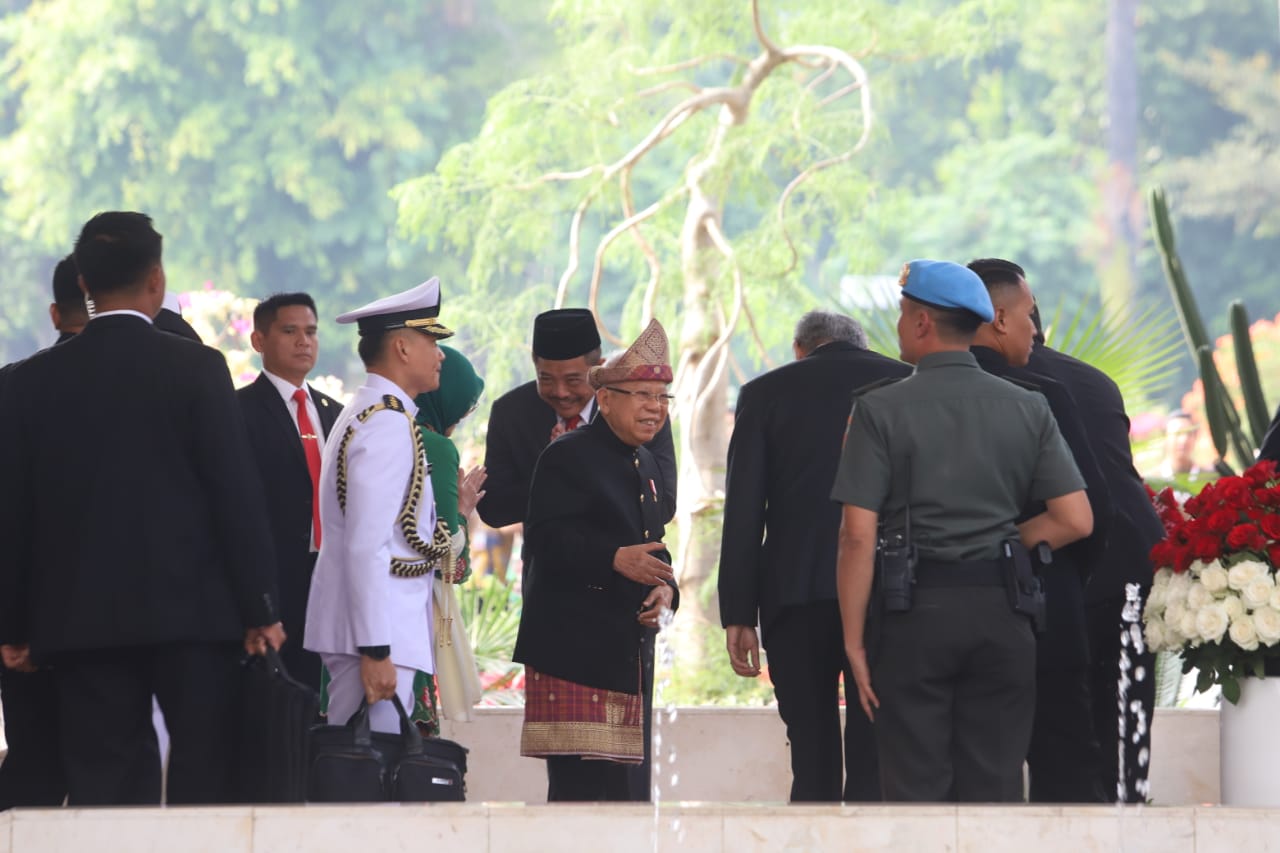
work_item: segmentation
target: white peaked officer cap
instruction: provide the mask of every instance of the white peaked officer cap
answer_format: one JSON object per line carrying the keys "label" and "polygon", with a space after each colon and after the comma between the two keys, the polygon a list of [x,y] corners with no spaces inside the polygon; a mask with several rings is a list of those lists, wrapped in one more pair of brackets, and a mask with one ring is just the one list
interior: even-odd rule
{"label": "white peaked officer cap", "polygon": [[360,308],[344,313],[336,318],[339,323],[357,323],[360,335],[376,334],[403,328],[412,328],[439,339],[444,339],[453,336],[454,332],[440,323],[438,319],[440,307],[440,284],[438,278],[433,277],[427,281],[406,291],[379,299]]}

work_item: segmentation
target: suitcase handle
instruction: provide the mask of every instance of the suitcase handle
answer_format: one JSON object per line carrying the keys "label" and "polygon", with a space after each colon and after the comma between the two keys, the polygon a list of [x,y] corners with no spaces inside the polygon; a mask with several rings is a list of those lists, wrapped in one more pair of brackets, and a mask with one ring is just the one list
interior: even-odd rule
{"label": "suitcase handle", "polygon": [[392,699],[400,718],[401,733],[403,748],[403,755],[421,755],[423,751],[423,743],[422,736],[416,725],[411,721],[398,695],[393,695]]}
{"label": "suitcase handle", "polygon": [[[421,755],[423,751],[422,735],[410,719],[398,695],[394,694],[391,698],[400,719],[400,732],[402,744],[402,755]],[[370,746],[372,742],[372,735],[369,717],[369,706],[366,698],[362,698],[359,706],[348,720],[346,726],[352,730],[355,743],[360,746]]]}

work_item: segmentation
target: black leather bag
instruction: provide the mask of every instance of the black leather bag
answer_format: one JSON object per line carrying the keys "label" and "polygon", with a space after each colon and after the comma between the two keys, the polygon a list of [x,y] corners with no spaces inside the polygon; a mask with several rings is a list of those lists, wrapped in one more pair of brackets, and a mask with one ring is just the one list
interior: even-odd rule
{"label": "black leather bag", "polygon": [[390,767],[387,792],[389,800],[403,802],[460,802],[465,800],[465,748],[453,742],[440,739],[424,738],[409,718],[398,696],[393,696],[391,700],[399,713],[401,731],[399,736],[383,733],[373,734],[375,745],[387,756],[396,754],[396,761]]}
{"label": "black leather bag", "polygon": [[268,647],[266,655],[249,657],[244,663],[241,705],[241,740],[239,787],[240,800],[253,803],[301,803],[306,799],[311,729],[318,717],[319,694],[311,688],[291,678],[277,651]]}
{"label": "black leather bag", "polygon": [[465,796],[466,748],[450,740],[423,737],[411,721],[398,697],[392,697],[400,719],[400,734],[370,732],[367,704],[363,701],[345,726],[320,726],[313,729],[310,786],[310,799],[314,802],[359,802],[382,801],[416,802],[463,801]]}
{"label": "black leather bag", "polygon": [[308,800],[312,802],[379,802],[387,799],[387,758],[374,745],[368,717],[368,706],[363,702],[345,725],[329,725],[315,726],[311,732],[311,752],[308,783]]}

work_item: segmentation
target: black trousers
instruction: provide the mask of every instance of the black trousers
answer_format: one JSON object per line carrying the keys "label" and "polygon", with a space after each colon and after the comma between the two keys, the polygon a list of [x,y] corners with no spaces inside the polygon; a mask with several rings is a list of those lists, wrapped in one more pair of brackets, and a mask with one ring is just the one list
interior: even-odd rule
{"label": "black trousers", "polygon": [[[1117,802],[1119,791],[1119,752],[1121,748],[1119,733],[1119,700],[1118,689],[1120,665],[1123,598],[1089,605],[1088,612],[1092,664],[1090,675],[1092,682],[1092,714],[1095,731],[1101,747],[1099,773],[1101,790],[1107,802]],[[1139,757],[1143,751],[1149,752],[1155,700],[1155,654],[1148,651],[1138,655],[1131,646],[1128,650],[1130,683],[1126,695],[1126,736],[1124,742],[1124,802],[1145,803],[1147,794],[1138,790],[1139,784],[1147,781],[1148,766],[1140,764]],[[1127,706],[1134,701],[1139,702],[1146,721],[1146,729],[1135,736],[1135,715]],[[1142,681],[1133,680],[1138,666],[1146,671]]]}
{"label": "black trousers", "polygon": [[3,699],[5,730],[9,748],[8,755],[0,765],[0,810],[16,807],[46,807],[62,805],[67,795],[67,785],[62,764],[57,716],[57,701],[52,671],[46,670],[25,674],[0,667],[0,695]]}
{"label": "black trousers", "polygon": [[547,758],[548,788],[548,802],[630,801],[634,799],[630,772],[636,765],[627,765],[605,760],[585,759],[580,756],[553,756]]}
{"label": "black trousers", "polygon": [[304,648],[304,633],[307,603],[310,586],[310,577],[313,572],[317,554],[311,553],[301,568],[305,568],[305,573],[288,581],[281,579],[281,618],[288,640],[280,651],[281,659],[290,676],[319,692],[323,666],[319,655]]}
{"label": "black trousers", "polygon": [[1098,781],[1101,761],[1099,744],[1095,734],[1091,695],[1090,653],[1084,601],[1084,589],[1076,564],[1068,558],[1042,568],[1047,606],[1048,630],[1037,638],[1036,709],[1027,761],[1030,779],[1030,801],[1044,803],[1098,803],[1104,800]]}
{"label": "black trousers", "polygon": [[641,675],[641,690],[643,701],[643,732],[644,754],[643,762],[638,765],[622,765],[626,770],[629,794],[625,799],[636,802],[650,802],[652,794],[652,737],[653,697],[655,662],[655,645],[656,631],[652,629],[644,629],[642,636],[640,651]]}
{"label": "black trousers", "polygon": [[875,724],[884,797],[887,801],[932,802],[1020,802],[1023,794],[1022,767],[1029,741],[1035,700],[1035,641],[1028,619],[1012,612],[1002,587],[916,588],[911,612],[885,614],[881,625],[880,652],[872,670],[872,685],[880,701]]}
{"label": "black trousers", "polygon": [[161,763],[152,720],[152,695],[158,700],[170,738],[166,802],[175,805],[231,802],[234,797],[241,678],[240,667],[241,646],[235,643],[194,643],[109,649],[61,654],[53,661],[61,740],[69,790],[69,806],[158,804],[161,799]]}
{"label": "black trousers", "polygon": [[[832,600],[784,607],[769,624],[765,638],[769,674],[773,682],[780,715],[786,725],[793,779],[790,794],[790,802],[880,801],[881,797],[877,754],[873,726],[857,705],[853,676],[846,657],[838,602]],[[842,674],[848,699],[842,749],[839,703],[839,684]]]}
{"label": "black trousers", "polygon": [[1102,755],[1094,729],[1094,705],[1091,699],[1091,670],[1086,668],[1056,669],[1037,669],[1036,678],[1036,708],[1027,760],[1030,782],[1029,801],[1039,803],[1098,803],[1106,801],[1100,784]]}

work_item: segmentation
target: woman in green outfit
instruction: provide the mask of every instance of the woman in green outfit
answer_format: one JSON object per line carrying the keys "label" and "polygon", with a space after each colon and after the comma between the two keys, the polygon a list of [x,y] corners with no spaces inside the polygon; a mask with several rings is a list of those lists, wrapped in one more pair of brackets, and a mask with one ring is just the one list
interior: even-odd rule
{"label": "woman in green outfit", "polygon": [[[484,387],[484,382],[466,357],[452,347],[440,346],[444,355],[439,388],[414,399],[418,409],[417,420],[422,432],[436,505],[437,517],[447,524],[454,543],[452,559],[436,574],[436,652],[437,672],[460,659],[471,661],[470,649],[453,649],[455,643],[465,643],[465,634],[449,620],[460,619],[453,589],[447,585],[464,582],[470,576],[467,521],[482,493],[485,470],[479,466],[465,473],[459,468],[460,453],[449,437],[459,422],[474,409]],[[414,682],[415,704],[410,716],[424,734],[436,735],[440,732],[435,676],[419,671]],[[453,676],[478,682],[472,662],[469,673],[464,670]],[[445,689],[466,693],[465,686],[445,683]],[[471,702],[458,703],[447,696],[448,704],[468,708]]]}

